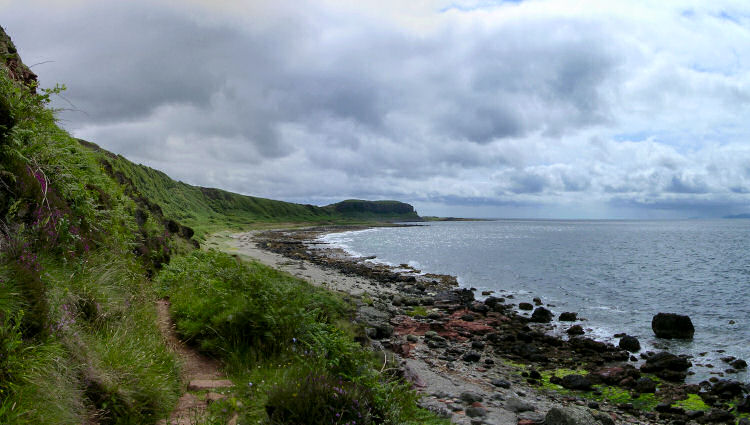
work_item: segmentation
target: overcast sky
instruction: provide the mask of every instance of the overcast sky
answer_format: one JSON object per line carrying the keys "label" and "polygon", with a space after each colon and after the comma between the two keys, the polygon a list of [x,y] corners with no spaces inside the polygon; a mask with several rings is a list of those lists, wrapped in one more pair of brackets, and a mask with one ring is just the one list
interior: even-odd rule
{"label": "overcast sky", "polygon": [[750,3],[743,1],[558,1],[326,0],[220,1],[214,0],[74,1],[0,1],[0,21],[44,86],[65,83],[67,103],[58,98],[63,126],[73,134],[186,182],[259,196],[321,205],[349,198],[396,199],[415,204],[420,214],[488,217],[601,218],[658,218],[711,217],[750,211]]}

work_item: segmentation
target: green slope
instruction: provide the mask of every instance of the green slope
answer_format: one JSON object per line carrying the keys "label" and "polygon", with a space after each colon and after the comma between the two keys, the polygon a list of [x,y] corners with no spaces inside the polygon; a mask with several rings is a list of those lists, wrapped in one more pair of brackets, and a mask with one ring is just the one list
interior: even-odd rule
{"label": "green slope", "polygon": [[357,223],[377,221],[408,221],[421,220],[411,205],[396,201],[372,201],[350,200],[322,207],[287,202],[237,194],[219,189],[199,187],[176,181],[163,172],[132,162],[121,156],[110,153],[89,142],[79,141],[84,145],[97,152],[106,171],[122,184],[138,194],[146,200],[160,206],[164,216],[194,229],[199,238],[210,232],[225,229],[241,229],[262,224],[285,223]]}

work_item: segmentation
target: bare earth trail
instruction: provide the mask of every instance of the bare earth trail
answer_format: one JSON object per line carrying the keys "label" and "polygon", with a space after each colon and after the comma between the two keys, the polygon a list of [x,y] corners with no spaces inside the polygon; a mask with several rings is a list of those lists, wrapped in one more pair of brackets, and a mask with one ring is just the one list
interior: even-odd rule
{"label": "bare earth trail", "polygon": [[[218,361],[202,355],[179,340],[176,334],[175,326],[169,314],[169,301],[164,299],[156,301],[158,327],[169,348],[175,352],[182,364],[182,374],[183,382],[188,382],[187,391],[183,393],[169,419],[160,421],[157,425],[192,425],[201,423],[210,402],[224,398],[224,395],[211,391],[214,390],[231,388],[234,384],[224,376],[220,369],[220,365]],[[229,421],[230,425],[236,424],[237,419],[236,415]]]}

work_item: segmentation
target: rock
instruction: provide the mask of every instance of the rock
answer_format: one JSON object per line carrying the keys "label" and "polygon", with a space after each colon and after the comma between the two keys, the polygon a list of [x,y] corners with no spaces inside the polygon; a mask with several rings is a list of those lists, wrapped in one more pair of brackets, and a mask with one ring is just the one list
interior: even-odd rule
{"label": "rock", "polygon": [[618,347],[629,352],[636,352],[640,351],[641,346],[639,341],[636,337],[626,335],[621,338],[618,344]]}
{"label": "rock", "polygon": [[559,317],[559,321],[576,321],[577,319],[577,313],[573,312],[562,312]]}
{"label": "rock", "polygon": [[484,417],[487,415],[487,411],[485,408],[477,406],[477,407],[473,406],[472,407],[468,407],[465,411],[466,415],[473,418],[474,417]]}
{"label": "rock", "polygon": [[703,416],[703,417],[698,420],[699,423],[734,423],[735,418],[730,412],[720,409],[712,409]]}
{"label": "rock", "polygon": [[688,369],[692,364],[685,358],[666,352],[659,352],[647,358],[646,362],[640,367],[641,371],[646,373],[655,372],[663,370],[684,371]]}
{"label": "rock", "polygon": [[742,395],[743,391],[743,386],[741,382],[730,380],[722,380],[717,381],[711,388],[710,393],[724,399],[730,399]]}
{"label": "rock", "polygon": [[516,397],[512,397],[506,401],[505,405],[505,409],[513,412],[517,413],[536,410],[535,406]]}
{"label": "rock", "polygon": [[635,390],[639,393],[654,393],[656,389],[656,382],[651,379],[647,377],[640,377],[635,383]]}
{"label": "rock", "polygon": [[474,340],[471,344],[472,349],[479,350],[480,350],[484,349],[485,345],[486,344],[482,341],[478,340]]}
{"label": "rock", "polygon": [[483,397],[479,394],[474,392],[468,391],[466,391],[461,393],[459,397],[464,403],[469,404],[470,404],[483,401]]}
{"label": "rock", "polygon": [[538,306],[542,305],[542,302],[540,298],[538,297],[534,297],[532,301],[533,301],[534,304]]}
{"label": "rock", "polygon": [[582,407],[571,406],[569,407],[554,407],[548,411],[545,417],[545,425],[597,425],[597,421],[588,410]]}
{"label": "rock", "polygon": [[615,425],[615,423],[613,419],[607,414],[600,412],[592,412],[592,415],[599,424],[604,425]]}
{"label": "rock", "polygon": [[746,413],[750,412],[750,396],[746,396],[745,398],[736,405],[737,410],[740,412]]}
{"label": "rock", "polygon": [[472,314],[463,314],[465,315],[461,315],[460,318],[461,320],[469,322],[473,322],[475,320],[475,316]]}
{"label": "rock", "polygon": [[502,379],[496,379],[498,378],[490,380],[492,381],[489,382],[494,386],[501,388],[507,389],[511,387],[511,383],[507,381]]}
{"label": "rock", "polygon": [[543,307],[537,307],[533,312],[530,320],[533,322],[542,323],[548,323],[552,321],[553,317],[553,313],[549,310]]}
{"label": "rock", "polygon": [[529,411],[518,414],[518,424],[535,425],[544,425],[545,421],[545,415],[537,412],[527,412]]}
{"label": "rock", "polygon": [[533,310],[534,306],[530,303],[524,302],[520,303],[519,304],[519,309],[522,310],[526,310],[528,311]]}
{"label": "rock", "polygon": [[467,362],[476,362],[480,360],[481,356],[481,354],[475,351],[469,351],[462,356],[462,359]]}
{"label": "rock", "polygon": [[582,375],[576,374],[567,375],[561,379],[561,384],[564,388],[576,390],[587,390],[591,389],[592,384],[590,380],[586,377]]}
{"label": "rock", "polygon": [[408,342],[410,342],[414,343],[418,342],[418,338],[416,335],[408,334],[406,338]]}
{"label": "rock", "polygon": [[652,329],[655,335],[660,338],[675,339],[692,339],[694,334],[694,327],[689,316],[670,313],[659,313],[652,318]]}
{"label": "rock", "polygon": [[742,359],[738,359],[733,361],[729,364],[735,369],[739,369],[737,370],[746,369],[747,367],[747,362]]}
{"label": "rock", "polygon": [[583,327],[580,325],[574,325],[569,328],[565,331],[570,335],[574,335],[572,336],[579,335],[583,335],[584,333]]}
{"label": "rock", "polygon": [[740,418],[740,419],[737,424],[738,425],[750,425],[750,419],[746,418]]}
{"label": "rock", "polygon": [[482,302],[474,302],[471,307],[471,311],[486,315],[487,312],[489,312],[490,308],[489,306]]}

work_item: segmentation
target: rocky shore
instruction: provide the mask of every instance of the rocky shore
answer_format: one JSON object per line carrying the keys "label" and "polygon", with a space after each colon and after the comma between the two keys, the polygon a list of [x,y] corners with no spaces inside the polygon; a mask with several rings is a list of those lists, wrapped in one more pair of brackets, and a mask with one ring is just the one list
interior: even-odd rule
{"label": "rocky shore", "polygon": [[[473,290],[458,288],[455,277],[422,273],[406,265],[391,267],[348,255],[317,241],[321,234],[354,229],[348,227],[323,227],[303,230],[278,230],[234,235],[228,244],[239,254],[254,258],[320,285],[353,295],[358,303],[357,319],[366,329],[366,343],[397,360],[403,374],[423,395],[422,406],[461,424],[655,424],[750,423],[745,417],[750,410],[748,387],[740,382],[716,378],[696,384],[686,384],[684,380],[693,363],[685,356],[664,352],[642,352],[636,338],[620,333],[618,346],[588,338],[575,312],[566,312],[555,317],[541,299],[521,300],[487,294],[483,301],[476,300]],[[732,367],[746,368],[744,360],[726,358]]]}

